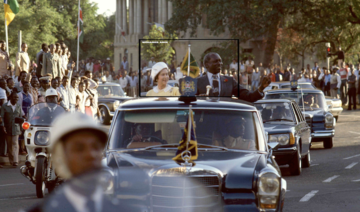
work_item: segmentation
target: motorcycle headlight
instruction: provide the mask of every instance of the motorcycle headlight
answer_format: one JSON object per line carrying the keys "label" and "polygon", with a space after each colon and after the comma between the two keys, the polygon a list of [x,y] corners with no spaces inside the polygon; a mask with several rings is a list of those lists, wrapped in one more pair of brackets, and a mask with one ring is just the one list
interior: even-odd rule
{"label": "motorcycle headlight", "polygon": [[107,171],[103,171],[99,179],[100,184],[102,187],[104,191],[104,193],[110,195],[114,193],[114,186],[115,182],[114,173],[110,170],[105,170]]}
{"label": "motorcycle headlight", "polygon": [[115,111],[117,109],[120,104],[120,101],[116,100],[115,102],[114,100],[113,106]]}
{"label": "motorcycle headlight", "polygon": [[48,131],[37,131],[35,135],[35,141],[34,139],[35,144],[40,146],[44,146],[48,145],[50,139],[49,138],[50,136]]}
{"label": "motorcycle headlight", "polygon": [[294,137],[289,134],[276,134],[272,135],[269,135],[269,142],[277,142],[281,145],[285,145],[294,144],[293,140],[290,138],[292,138]]}
{"label": "motorcycle headlight", "polygon": [[325,127],[328,128],[333,128],[333,115],[329,113],[325,115]]}
{"label": "motorcycle headlight", "polygon": [[271,173],[266,173],[260,174],[260,176],[258,182],[258,194],[259,204],[260,208],[265,209],[275,209],[277,206],[278,199],[280,191],[280,177],[275,174],[270,172]]}

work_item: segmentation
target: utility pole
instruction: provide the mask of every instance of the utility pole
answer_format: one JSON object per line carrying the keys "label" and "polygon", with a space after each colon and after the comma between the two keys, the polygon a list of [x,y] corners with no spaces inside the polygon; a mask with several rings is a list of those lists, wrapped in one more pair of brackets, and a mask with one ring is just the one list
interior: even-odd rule
{"label": "utility pole", "polygon": [[325,45],[327,47],[326,52],[327,50],[326,60],[327,58],[327,69],[330,70],[330,57],[331,49],[331,45],[328,41]]}

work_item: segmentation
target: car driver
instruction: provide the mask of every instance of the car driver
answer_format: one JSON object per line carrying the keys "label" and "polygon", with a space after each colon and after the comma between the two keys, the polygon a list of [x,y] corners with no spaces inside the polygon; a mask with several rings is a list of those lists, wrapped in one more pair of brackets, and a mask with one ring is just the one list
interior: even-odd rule
{"label": "car driver", "polygon": [[237,118],[232,118],[230,121],[225,124],[226,134],[228,136],[226,136],[221,139],[219,139],[215,140],[214,145],[217,146],[222,146],[228,148],[247,150],[256,150],[255,140],[247,139],[244,138],[246,127],[246,121],[244,118],[240,118],[236,117]]}
{"label": "car driver", "polygon": [[306,96],[306,97],[304,101],[304,106],[306,107],[310,107],[311,109],[314,108],[320,108],[319,105],[315,103],[315,97],[313,95],[310,95]]}

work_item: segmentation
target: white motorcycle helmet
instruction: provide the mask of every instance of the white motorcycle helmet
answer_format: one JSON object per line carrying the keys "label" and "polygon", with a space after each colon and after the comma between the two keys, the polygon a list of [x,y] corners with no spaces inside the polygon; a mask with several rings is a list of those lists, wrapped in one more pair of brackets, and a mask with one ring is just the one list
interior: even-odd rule
{"label": "white motorcycle helmet", "polygon": [[50,150],[52,154],[52,163],[57,175],[58,175],[64,179],[68,179],[72,177],[72,174],[67,166],[66,155],[65,157],[64,147],[63,143],[61,139],[65,136],[71,133],[82,130],[89,130],[92,132],[96,132],[105,145],[107,141],[107,134],[95,120],[91,117],[82,113],[78,112],[76,113],[65,113],[54,120],[50,136]]}
{"label": "white motorcycle helmet", "polygon": [[53,88],[49,88],[51,89],[47,89],[45,94],[45,98],[49,96],[58,96],[58,95],[57,91]]}

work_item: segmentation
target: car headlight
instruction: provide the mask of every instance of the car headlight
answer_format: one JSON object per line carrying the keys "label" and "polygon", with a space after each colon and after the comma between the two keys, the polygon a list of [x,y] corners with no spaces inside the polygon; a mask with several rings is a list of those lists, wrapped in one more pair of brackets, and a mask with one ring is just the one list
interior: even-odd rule
{"label": "car headlight", "polygon": [[325,115],[325,127],[328,128],[333,128],[333,115],[329,113]]}
{"label": "car headlight", "polygon": [[294,137],[291,132],[290,134],[277,134],[269,135],[269,142],[277,142],[281,145],[289,145],[289,144],[291,145],[295,143],[295,141]]}
{"label": "car headlight", "polygon": [[49,132],[47,131],[37,131],[35,134],[35,138],[34,143],[37,145],[44,146],[48,145],[50,138]]}
{"label": "car headlight", "polygon": [[111,170],[107,170],[102,172],[100,178],[99,177],[99,182],[101,186],[102,187],[105,194],[114,194],[114,189],[115,179],[114,174]]}
{"label": "car headlight", "polygon": [[116,100],[115,102],[114,100],[113,106],[115,111],[117,109],[120,104],[120,101]]}
{"label": "car headlight", "polygon": [[278,199],[280,191],[280,177],[273,173],[269,172],[268,173],[260,174],[260,176],[258,182],[258,194],[259,204],[260,208],[265,209],[275,209],[277,206]]}

